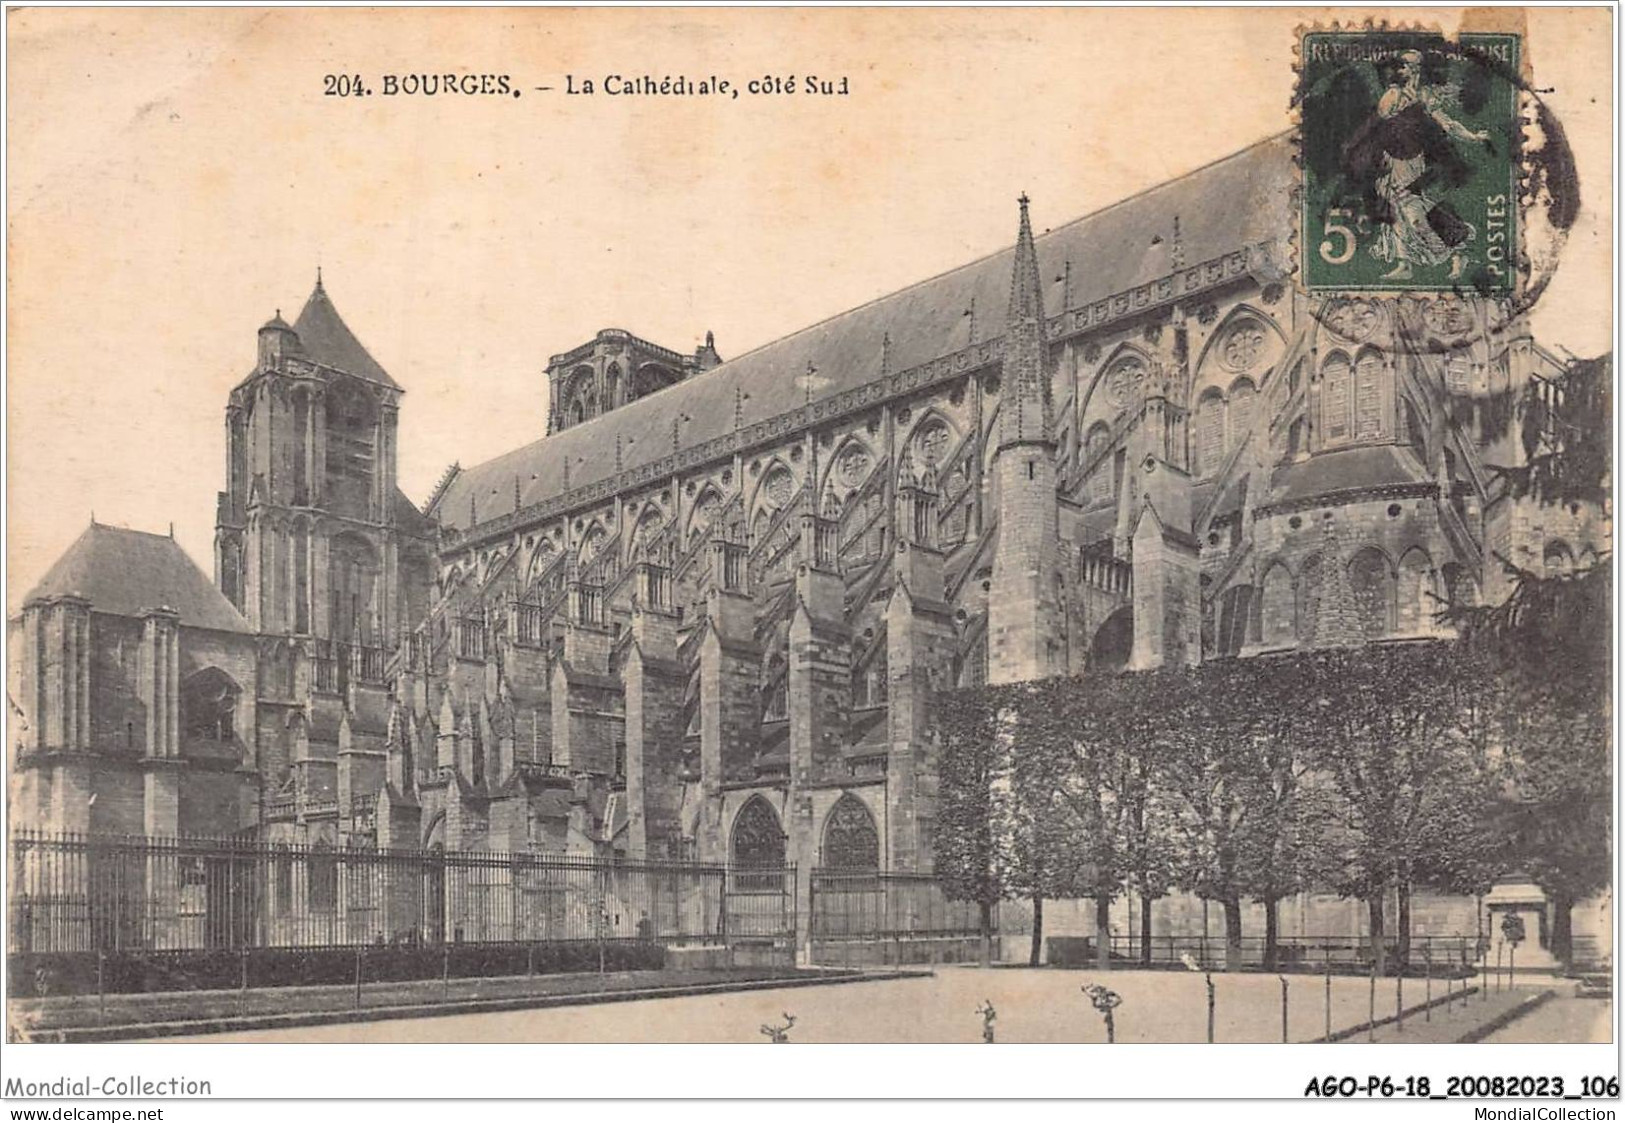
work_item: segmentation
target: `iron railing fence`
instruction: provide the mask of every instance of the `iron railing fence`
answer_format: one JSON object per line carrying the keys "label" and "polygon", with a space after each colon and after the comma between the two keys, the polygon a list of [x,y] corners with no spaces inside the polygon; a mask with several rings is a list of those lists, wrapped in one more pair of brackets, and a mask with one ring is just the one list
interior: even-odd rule
{"label": "iron railing fence", "polygon": [[731,942],[770,942],[789,946],[795,938],[797,919],[796,867],[792,864],[781,867],[735,867],[727,870],[724,925],[726,938]]}
{"label": "iron railing fence", "polygon": [[[810,929],[813,939],[884,938],[933,935],[938,936],[978,935],[981,931],[981,909],[976,903],[949,899],[938,881],[929,874],[889,873],[818,869],[812,873]],[[992,930],[999,931],[997,905],[992,913]]]}
{"label": "iron railing fence", "polygon": [[635,940],[665,943],[716,942],[736,937],[790,937],[795,931],[794,869],[730,871],[726,867],[682,862],[605,861],[557,854],[398,850],[271,844],[258,840],[88,835],[22,831],[11,836],[8,950],[13,954],[106,951],[349,947],[484,943],[569,943]]}
{"label": "iron railing fence", "polygon": [[[1323,970],[1346,971],[1352,968],[1369,968],[1375,957],[1376,944],[1367,936],[1330,935],[1324,936],[1282,936],[1277,939],[1275,967],[1284,970]],[[1430,965],[1438,973],[1468,970],[1481,959],[1477,935],[1414,935],[1410,938],[1408,967],[1422,972]],[[1150,962],[1160,966],[1182,964],[1186,956],[1199,967],[1221,969],[1227,962],[1227,944],[1224,936],[1157,935],[1152,933]],[[1115,934],[1109,940],[1113,960],[1144,962],[1143,937]],[[1267,940],[1258,936],[1243,936],[1239,942],[1242,965],[1256,967],[1263,965]],[[1391,968],[1399,962],[1398,938],[1390,935],[1383,939],[1384,961]],[[1086,936],[1076,938],[1081,956],[1093,955],[1094,938]]]}

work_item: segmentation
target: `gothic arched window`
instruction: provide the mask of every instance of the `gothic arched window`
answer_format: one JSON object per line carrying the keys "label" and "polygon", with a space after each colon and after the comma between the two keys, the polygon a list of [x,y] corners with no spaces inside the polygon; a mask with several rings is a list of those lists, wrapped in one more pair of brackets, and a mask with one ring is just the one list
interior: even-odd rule
{"label": "gothic arched window", "polygon": [[1252,639],[1253,623],[1256,618],[1254,603],[1258,590],[1249,585],[1238,585],[1225,590],[1221,604],[1217,642],[1217,647],[1220,655],[1236,655]]}
{"label": "gothic arched window", "polygon": [[1431,632],[1435,617],[1443,606],[1437,599],[1431,558],[1422,550],[1413,548],[1401,559],[1396,604],[1397,629],[1404,635]]}
{"label": "gothic arched window", "polygon": [[850,793],[845,793],[830,811],[825,823],[821,853],[824,868],[845,871],[877,871],[879,867],[879,840],[874,819],[862,802]]}
{"label": "gothic arched window", "polygon": [[1102,500],[1111,497],[1113,490],[1112,465],[1108,462],[1098,462],[1110,443],[1110,430],[1105,422],[1096,422],[1089,430],[1085,440],[1083,457],[1085,465],[1096,465],[1089,480],[1088,492],[1090,500]]}
{"label": "gothic arched window", "polygon": [[378,641],[376,591],[379,575],[377,556],[370,544],[357,535],[343,534],[333,539],[329,549],[329,636],[343,642],[373,643]]}
{"label": "gothic arched window", "polygon": [[1195,476],[1209,476],[1217,471],[1223,456],[1225,441],[1225,405],[1223,397],[1217,389],[1210,389],[1203,394],[1198,406],[1196,428],[1196,457]]}
{"label": "gothic arched window", "polygon": [[1355,438],[1361,440],[1381,438],[1384,430],[1383,417],[1383,360],[1375,350],[1368,349],[1361,354],[1355,367],[1354,390]]}
{"label": "gothic arched window", "polygon": [[776,880],[764,872],[770,870],[777,874],[785,865],[786,839],[777,814],[766,800],[758,795],[750,798],[736,816],[730,838],[730,853],[732,865],[738,869],[763,871],[752,882],[753,887],[762,888],[777,884]]}
{"label": "gothic arched window", "polygon": [[310,547],[309,530],[307,524],[301,521],[295,525],[293,545],[294,597],[293,629],[296,634],[305,635],[310,633]]}
{"label": "gothic arched window", "polygon": [[184,681],[181,692],[181,706],[186,735],[189,739],[231,743],[236,740],[235,712],[241,692],[235,681],[219,668],[209,667],[197,672]]}
{"label": "gothic arched window", "polygon": [[733,820],[733,836],[727,849],[733,856],[733,865],[776,869],[785,864],[785,833],[778,823],[778,815],[762,796],[753,795]]}
{"label": "gothic arched window", "polygon": [[1256,388],[1251,379],[1243,378],[1236,380],[1231,386],[1229,394],[1226,451],[1232,449],[1245,440],[1252,423],[1252,417]]}
{"label": "gothic arched window", "polygon": [[1350,587],[1363,635],[1369,639],[1387,634],[1390,629],[1390,605],[1393,585],[1387,558],[1375,547],[1360,550],[1349,563],[1348,571]]}
{"label": "gothic arched window", "polygon": [[1260,614],[1262,638],[1266,644],[1290,644],[1297,639],[1296,608],[1291,574],[1284,565],[1277,564],[1268,571],[1264,579]]}
{"label": "gothic arched window", "polygon": [[1349,438],[1350,426],[1350,392],[1351,370],[1348,358],[1340,353],[1333,353],[1323,366],[1321,396],[1322,429],[1324,442],[1329,445],[1345,442]]}
{"label": "gothic arched window", "polygon": [[375,514],[375,473],[378,468],[377,458],[380,415],[377,401],[363,383],[355,380],[341,380],[331,384],[326,400],[325,500],[328,510],[342,516],[370,520]]}

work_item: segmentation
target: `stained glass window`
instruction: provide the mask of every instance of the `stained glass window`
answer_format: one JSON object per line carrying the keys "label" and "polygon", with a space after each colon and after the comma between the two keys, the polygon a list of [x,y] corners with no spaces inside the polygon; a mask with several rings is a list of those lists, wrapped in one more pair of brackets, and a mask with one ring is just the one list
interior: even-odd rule
{"label": "stained glass window", "polygon": [[872,816],[860,800],[849,793],[843,795],[830,812],[824,829],[822,853],[822,863],[826,868],[858,871],[877,870],[879,849],[877,830]]}
{"label": "stained glass window", "polygon": [[741,868],[776,869],[783,867],[785,860],[785,837],[777,815],[767,801],[759,796],[753,796],[740,811],[735,819],[731,837],[730,851],[734,865]]}

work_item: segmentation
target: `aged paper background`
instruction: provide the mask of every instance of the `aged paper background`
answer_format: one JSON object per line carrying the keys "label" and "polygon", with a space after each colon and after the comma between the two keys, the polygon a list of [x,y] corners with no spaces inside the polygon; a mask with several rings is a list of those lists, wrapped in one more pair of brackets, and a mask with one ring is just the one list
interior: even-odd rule
{"label": "aged paper background", "polygon": [[[474,463],[540,436],[546,421],[545,358],[615,325],[682,350],[712,330],[725,357],[1010,243],[1018,191],[1031,193],[1038,227],[1054,226],[1288,128],[1295,28],[1307,22],[1385,18],[1455,30],[1461,9],[1035,10],[51,10],[9,10],[9,610],[90,519],[174,533],[205,569],[211,569],[212,513],[224,471],[223,404],[253,363],[256,328],[276,310],[297,312],[321,263],[334,304],[403,387],[400,482],[420,502],[449,462]],[[1611,12],[1545,8],[1527,12],[1527,58],[1576,151],[1584,210],[1556,279],[1535,313],[1538,336],[1582,355],[1606,350],[1611,336]],[[850,96],[825,98],[565,97],[564,76],[715,74],[733,79],[809,73],[850,78]],[[524,97],[323,97],[325,73],[508,73]]]}

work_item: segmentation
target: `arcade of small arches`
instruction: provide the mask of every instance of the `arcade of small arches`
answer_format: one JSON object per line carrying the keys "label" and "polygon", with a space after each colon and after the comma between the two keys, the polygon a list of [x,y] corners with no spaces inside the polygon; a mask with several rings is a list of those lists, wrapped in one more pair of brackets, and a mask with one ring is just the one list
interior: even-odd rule
{"label": "arcade of small arches", "polygon": [[1345,560],[1317,552],[1301,560],[1295,570],[1284,557],[1269,564],[1259,585],[1230,586],[1219,598],[1214,644],[1219,654],[1234,655],[1250,644],[1274,647],[1316,644],[1322,619],[1321,600],[1327,594],[1328,565],[1342,565],[1358,635],[1353,638],[1365,640],[1433,634],[1436,615],[1448,602],[1472,603],[1477,589],[1467,570],[1452,562],[1438,568],[1428,553],[1418,545],[1405,550],[1396,565],[1381,547],[1365,546]]}

